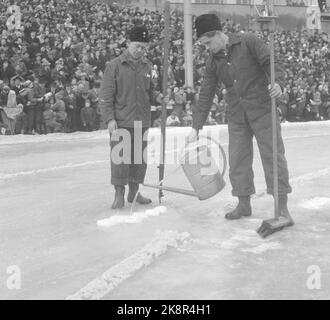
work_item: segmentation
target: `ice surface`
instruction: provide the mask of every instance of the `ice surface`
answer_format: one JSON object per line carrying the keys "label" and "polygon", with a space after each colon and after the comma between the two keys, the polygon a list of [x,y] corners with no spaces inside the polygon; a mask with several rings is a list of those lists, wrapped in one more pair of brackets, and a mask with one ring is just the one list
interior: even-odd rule
{"label": "ice surface", "polygon": [[[0,136],[0,213],[0,250],[1,254],[0,269],[0,283],[6,283],[6,268],[14,264],[20,267],[24,276],[24,291],[7,290],[5,286],[0,286],[0,298],[13,299],[61,299],[68,297],[83,299],[233,299],[257,298],[262,299],[305,299],[326,298],[330,297],[330,290],[325,284],[330,282],[328,270],[330,263],[329,247],[330,241],[329,202],[330,178],[330,150],[329,145],[330,121],[303,124],[285,123],[282,128],[293,191],[289,196],[289,209],[295,221],[295,226],[277,233],[264,240],[257,235],[256,230],[264,219],[270,218],[273,213],[273,198],[265,193],[264,173],[258,152],[255,147],[254,168],[257,196],[252,200],[253,217],[234,221],[227,221],[223,218],[226,211],[238,203],[232,196],[228,173],[224,176],[228,186],[220,193],[206,201],[166,192],[162,202],[167,211],[148,206],[146,210],[124,217],[111,210],[114,190],[110,183],[109,148],[107,131],[70,134],[52,134],[45,136]],[[322,291],[310,290],[304,285],[310,275],[306,271],[309,265],[319,265],[322,271]],[[186,188],[190,187],[181,171],[166,180],[166,185]],[[219,131],[219,140],[224,147],[228,141],[227,126],[205,127],[202,133]],[[152,184],[158,182],[158,170],[156,165],[149,165],[146,180]],[[191,128],[168,128],[167,136],[188,134]],[[143,194],[154,201],[158,200],[158,190],[143,188]],[[102,219],[110,225],[109,232],[95,226]],[[156,229],[177,230],[160,236],[154,234]],[[167,139],[166,154],[178,148]],[[179,235],[187,233],[191,236],[182,241]],[[151,135],[159,135],[159,129],[151,129]],[[178,250],[167,250],[169,242]],[[174,166],[166,166],[166,173],[171,172]],[[137,206],[136,211],[142,210],[143,206]]]}

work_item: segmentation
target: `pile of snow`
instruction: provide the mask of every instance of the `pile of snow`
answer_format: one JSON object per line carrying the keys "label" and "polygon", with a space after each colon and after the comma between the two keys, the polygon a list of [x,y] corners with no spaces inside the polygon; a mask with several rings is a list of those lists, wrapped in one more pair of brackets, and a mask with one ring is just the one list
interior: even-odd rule
{"label": "pile of snow", "polygon": [[186,232],[182,233],[175,231],[164,231],[162,232],[158,230],[156,233],[156,237],[147,245],[143,249],[114,266],[108,270],[99,277],[92,281],[76,293],[68,297],[67,300],[93,300],[100,299],[113,290],[124,281],[133,276],[138,271],[144,267],[153,263],[157,257],[165,253],[169,247],[178,248],[178,246],[185,242],[189,239],[190,234]]}
{"label": "pile of snow", "polygon": [[100,227],[111,227],[115,225],[122,224],[130,224],[139,223],[148,218],[151,217],[159,216],[161,214],[166,213],[167,209],[165,206],[158,206],[154,208],[146,210],[143,212],[135,212],[131,215],[116,215],[112,216],[109,218],[97,221],[97,226]]}

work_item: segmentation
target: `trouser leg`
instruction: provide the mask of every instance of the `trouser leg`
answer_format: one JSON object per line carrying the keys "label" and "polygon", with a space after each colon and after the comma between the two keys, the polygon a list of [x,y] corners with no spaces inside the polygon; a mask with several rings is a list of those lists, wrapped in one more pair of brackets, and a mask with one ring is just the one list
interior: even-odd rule
{"label": "trouser leg", "polygon": [[[147,146],[147,141],[142,140],[148,128],[142,128],[142,134],[134,133],[134,128],[122,128],[117,131],[122,133],[123,135],[119,137],[119,142],[112,139],[110,143],[111,147],[111,183],[118,186],[127,184],[131,182],[139,184],[143,183],[146,174],[147,166],[146,160],[144,157],[144,151]],[[129,157],[124,156],[124,151]],[[130,146],[126,144],[130,144]]]}
{"label": "trouser leg", "polygon": [[[119,136],[119,139],[115,138],[119,131],[123,133],[122,129],[117,131],[117,133],[112,134],[110,138],[110,144],[111,152],[110,150],[111,173],[111,184],[118,186],[125,186],[128,182],[129,168],[129,164],[131,160],[131,145],[130,147],[131,139],[129,130],[127,130],[125,135]],[[129,150],[129,158],[127,158],[127,153]]]}
{"label": "trouser leg", "polygon": [[[142,135],[141,137],[138,133],[134,136],[132,133],[132,138],[131,142],[132,148],[132,161],[130,166],[129,167],[129,182],[133,182],[136,183],[141,184],[145,181],[144,180],[146,174],[147,166],[147,162],[146,164],[147,159],[144,159],[144,150],[146,150],[147,146],[147,141],[143,141],[143,137],[145,134],[148,129],[149,128],[142,128]],[[137,155],[134,160],[134,156],[136,148],[138,148],[139,152],[138,151],[139,155]],[[142,149],[141,147],[142,144]]]}
{"label": "trouser leg", "polygon": [[245,121],[241,123],[234,123],[230,121],[228,125],[229,133],[229,175],[232,186],[232,196],[248,196],[255,193],[255,189],[253,180],[254,176],[252,167],[253,159],[253,145],[252,140],[253,136],[251,128],[246,118]]}
{"label": "trouser leg", "polygon": [[[251,124],[252,129],[257,141],[261,158],[264,171],[268,194],[273,194],[273,156],[272,133],[272,124],[271,113],[267,113],[256,121],[251,121],[250,126]],[[285,156],[285,150],[283,141],[281,133],[281,128],[278,116],[277,119],[277,143],[278,177],[278,183],[279,195],[284,194],[291,193],[292,189],[289,183],[289,176],[287,162]]]}

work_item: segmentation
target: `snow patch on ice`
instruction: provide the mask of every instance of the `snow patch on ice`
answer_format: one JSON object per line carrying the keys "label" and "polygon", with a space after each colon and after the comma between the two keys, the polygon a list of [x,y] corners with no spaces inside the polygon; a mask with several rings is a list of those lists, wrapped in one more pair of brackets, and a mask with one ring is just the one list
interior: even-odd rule
{"label": "snow patch on ice", "polygon": [[97,221],[97,226],[100,227],[111,227],[120,224],[130,224],[139,223],[148,218],[151,217],[159,216],[161,214],[166,213],[167,209],[165,206],[158,206],[154,208],[146,210],[142,212],[135,212],[131,215],[116,215],[112,216],[109,218]]}
{"label": "snow patch on ice", "polygon": [[300,203],[300,206],[305,209],[313,210],[328,209],[330,208],[330,198],[322,197],[315,197],[315,198],[308,200],[306,200]]}
{"label": "snow patch on ice", "polygon": [[278,242],[267,242],[269,243],[264,243],[255,247],[251,248],[245,248],[241,249],[241,251],[250,253],[259,254],[263,253],[270,250],[277,250],[282,248],[282,245]]}
{"label": "snow patch on ice", "polygon": [[[226,249],[234,249],[239,247],[243,245],[258,245],[262,243],[262,241],[255,231],[256,230],[249,230],[239,229],[235,235],[229,239],[222,242],[221,244],[221,248]],[[253,219],[256,220],[258,219]]]}
{"label": "snow patch on ice", "polygon": [[144,267],[150,265],[161,255],[165,254],[170,247],[177,248],[185,241],[190,238],[190,234],[186,232],[182,233],[175,231],[160,231],[158,230],[154,239],[142,249],[133,255],[127,258],[118,264],[109,269],[99,277],[89,283],[83,288],[74,294],[68,297],[67,300],[97,300],[102,298],[107,294],[111,292],[123,282],[133,276],[138,271]]}
{"label": "snow patch on ice", "polygon": [[235,240],[231,239],[229,240],[223,241],[221,244],[221,248],[224,249],[233,249],[237,248],[240,244],[241,243]]}

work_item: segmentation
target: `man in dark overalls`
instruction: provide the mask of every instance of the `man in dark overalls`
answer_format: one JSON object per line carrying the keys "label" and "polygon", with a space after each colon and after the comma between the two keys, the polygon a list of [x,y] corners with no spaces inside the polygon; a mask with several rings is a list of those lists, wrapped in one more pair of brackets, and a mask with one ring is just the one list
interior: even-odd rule
{"label": "man in dark overalls", "polygon": [[[100,98],[99,98],[101,118],[108,126],[110,135],[111,157],[111,182],[115,188],[115,197],[112,208],[117,209],[124,207],[125,185],[129,184],[128,202],[133,202],[135,196],[137,195],[136,201],[141,204],[148,204],[152,202],[138,193],[139,185],[144,182],[147,166],[146,162],[141,153],[147,148],[146,134],[150,126],[151,118],[151,110],[150,101],[154,93],[151,78],[152,64],[145,56],[149,40],[148,31],[145,26],[139,25],[131,29],[127,50],[120,56],[107,63],[100,91]],[[118,162],[118,150],[119,144],[124,144],[124,148],[129,145],[131,158],[126,161]],[[135,157],[136,153],[140,153],[141,156]],[[123,156],[124,149],[119,156]],[[129,134],[127,139],[125,132]]]}
{"label": "man in dark overalls", "polygon": [[[201,44],[210,50],[210,56],[206,64],[205,76],[199,96],[199,101],[193,113],[193,128],[189,136],[190,141],[197,140],[198,132],[202,128],[207,118],[215,93],[218,82],[222,82],[227,91],[226,99],[229,106],[228,112],[230,180],[233,188],[231,193],[239,199],[238,206],[232,211],[226,214],[226,218],[232,220],[251,215],[250,196],[256,192],[253,180],[254,175],[252,167],[253,157],[253,144],[252,139],[254,135],[258,144],[267,186],[267,193],[273,194],[272,128],[271,107],[271,97],[277,98],[282,95],[283,75],[278,65],[276,65],[276,84],[272,89],[270,85],[270,51],[267,45],[255,35],[251,33],[227,34],[223,33],[219,19],[214,13],[198,16],[195,23],[198,38]],[[287,194],[292,191],[290,184],[284,146],[279,121],[277,121],[278,149],[279,215],[290,217],[287,205]]]}

